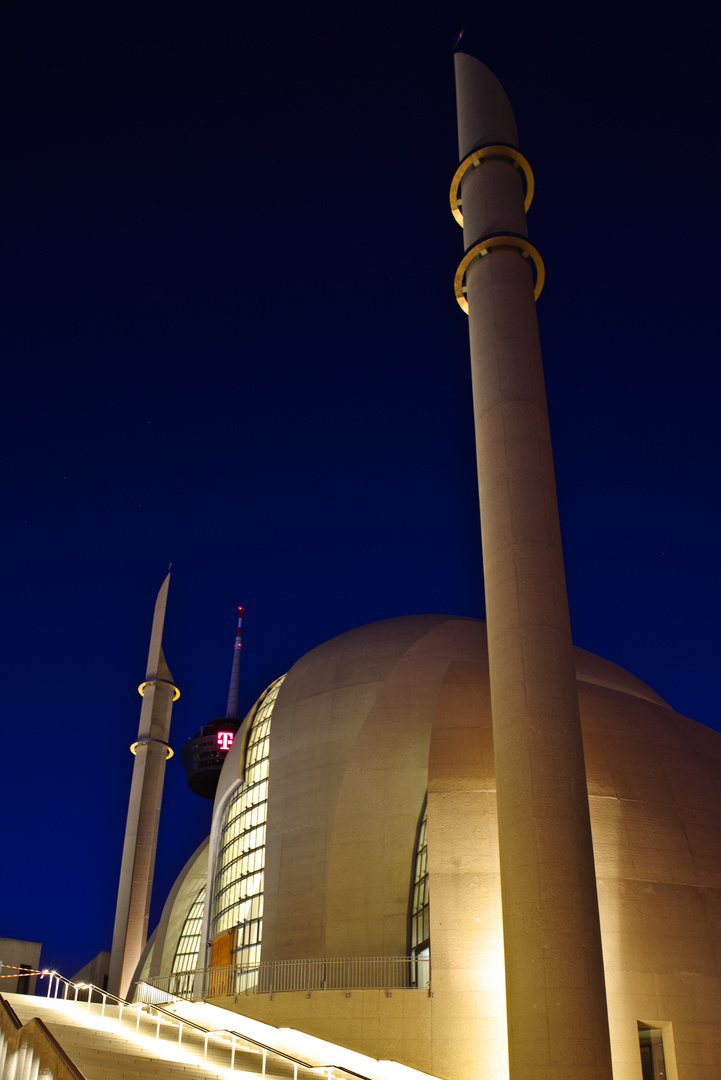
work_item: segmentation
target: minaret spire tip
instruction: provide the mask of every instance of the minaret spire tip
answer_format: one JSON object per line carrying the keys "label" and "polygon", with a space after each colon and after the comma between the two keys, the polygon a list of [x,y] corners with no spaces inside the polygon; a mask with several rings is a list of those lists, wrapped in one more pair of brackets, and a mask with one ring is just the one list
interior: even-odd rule
{"label": "minaret spire tip", "polygon": [[146,678],[157,675],[162,651],[162,639],[169,584],[170,572],[168,571],[159,590],[155,604],[146,672]]}

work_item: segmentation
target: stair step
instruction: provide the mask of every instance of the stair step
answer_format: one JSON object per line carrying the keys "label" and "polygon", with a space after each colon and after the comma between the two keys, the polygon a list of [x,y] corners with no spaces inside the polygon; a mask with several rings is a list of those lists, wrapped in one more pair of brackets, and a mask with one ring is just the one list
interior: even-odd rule
{"label": "stair step", "polygon": [[[86,1003],[41,998],[7,993],[6,998],[23,1024],[35,1017],[42,1019],[68,1055],[89,1080],[171,1080],[186,1080],[192,1074],[193,1080],[218,1080],[219,1071],[226,1075],[231,1059],[231,1038],[224,1042],[211,1036],[208,1040],[207,1059],[203,1061],[205,1037],[183,1024],[181,1055],[185,1060],[178,1060],[178,1024],[163,1020],[160,1026],[160,1038],[156,1039],[157,1018],[141,1012],[139,1035],[143,1041],[142,1045],[136,1033],[137,1015],[134,1009],[124,1009],[120,1028],[116,1027],[119,1010],[117,1006],[106,1006],[103,1017],[101,1004],[92,1004],[89,1011]],[[262,1054],[254,1050],[248,1051],[240,1041],[236,1044],[235,1067],[238,1073],[259,1075],[262,1071]],[[285,1080],[293,1075],[293,1067],[285,1062],[277,1062],[268,1053],[265,1076],[270,1080]]]}

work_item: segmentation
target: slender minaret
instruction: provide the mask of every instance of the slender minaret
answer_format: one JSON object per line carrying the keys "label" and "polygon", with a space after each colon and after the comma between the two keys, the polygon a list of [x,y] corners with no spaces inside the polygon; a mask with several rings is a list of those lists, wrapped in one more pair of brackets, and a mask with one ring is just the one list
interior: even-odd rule
{"label": "slender minaret", "polygon": [[468,54],[455,54],[460,160],[451,191],[452,210],[463,226],[465,254],[456,274],[456,296],[468,313],[477,450],[496,777],[511,1080],[611,1080],[611,1063],[598,906],[585,770],[549,427],[535,305],[543,280],[543,263],[526,236],[525,209],[534,188],[530,168],[518,148],[514,115],[501,85],[488,69]]}
{"label": "slender minaret", "polygon": [[108,990],[124,998],[147,940],[150,905],[166,759],[174,754],[168,743],[173,702],[180,696],[166,663],[162,648],[162,637],[170,574],[168,573],[160,589],[155,606],[145,680],[138,688],[143,699],[137,739],[130,748],[135,757],[128,808],[112,945]]}

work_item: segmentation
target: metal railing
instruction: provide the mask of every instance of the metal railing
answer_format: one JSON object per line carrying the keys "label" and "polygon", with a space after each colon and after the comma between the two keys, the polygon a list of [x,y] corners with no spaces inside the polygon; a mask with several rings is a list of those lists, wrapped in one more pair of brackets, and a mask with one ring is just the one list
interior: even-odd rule
{"label": "metal railing", "polygon": [[[62,998],[90,1014],[94,1005],[100,1005],[100,1011],[93,1014],[105,1017],[108,1005],[118,1009],[116,1018],[119,1030],[153,1038],[159,1042],[172,1043],[177,1055],[183,1050],[197,1054],[193,1041],[200,1038],[203,1042],[203,1062],[207,1064],[209,1043],[211,1039],[217,1056],[218,1051],[224,1052],[223,1070],[230,1070],[231,1076],[236,1070],[236,1059],[243,1054],[258,1054],[261,1059],[258,1069],[249,1064],[247,1056],[243,1058],[238,1068],[243,1075],[257,1071],[264,1080],[275,1059],[284,1075],[288,1075],[288,1066],[292,1066],[294,1080],[299,1080],[299,1069],[310,1076],[309,1080],[317,1080],[319,1074],[324,1074],[326,1080],[370,1080],[367,1076],[335,1064],[315,1064],[304,1061],[274,1047],[262,1043],[234,1029],[209,1028],[168,1010],[156,1002],[138,1001],[131,1003],[91,984],[71,982],[55,972],[45,971],[40,978],[48,977],[47,997]],[[172,1031],[169,1039],[168,1028]]]}
{"label": "metal railing", "polygon": [[383,989],[387,991],[398,989],[430,989],[430,960],[404,956],[405,957],[359,957],[302,959],[278,961],[262,961],[253,965],[243,964],[212,967],[166,976],[148,978],[138,989],[138,997],[148,1002],[180,998],[184,999],[215,998],[243,994],[338,990]]}

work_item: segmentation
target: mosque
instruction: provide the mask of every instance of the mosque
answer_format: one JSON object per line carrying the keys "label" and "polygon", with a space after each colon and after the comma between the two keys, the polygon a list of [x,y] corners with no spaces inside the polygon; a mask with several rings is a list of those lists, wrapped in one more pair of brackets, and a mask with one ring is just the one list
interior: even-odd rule
{"label": "mosque", "polygon": [[217,782],[211,836],[183,868],[132,978],[137,993],[203,998],[271,1025],[286,1025],[377,1058],[388,1058],[447,1080],[461,1080],[470,1070],[487,1080],[712,1078],[721,1067],[721,735],[679,715],[650,688],[624,670],[571,644],[535,306],[543,281],[543,260],[526,235],[525,214],[533,194],[533,172],[520,150],[511,106],[495,76],[470,55],[456,56],[460,160],[451,191],[451,209],[464,230],[465,252],[456,275],[457,302],[469,316],[488,622],[437,615],[395,618],[353,630],[309,652],[264,692],[240,726]]}
{"label": "mosque", "polygon": [[[177,880],[136,976],[171,993],[195,995],[271,1024],[294,1027],[377,1058],[392,1058],[437,1077],[466,1077],[470,1061],[478,1077],[508,1077],[502,914],[487,637],[484,622],[466,618],[414,615],[360,627],[313,649],[267,690],[249,713],[226,760],[216,794],[211,838],[190,860]],[[637,678],[606,660],[576,648],[575,666],[582,721],[615,1080],[641,1079],[641,1052],[665,1056],[665,1076],[717,1077],[721,1051],[719,784],[720,735],[678,714]],[[578,1041],[583,1041],[595,1018],[578,1016]]]}
{"label": "mosque", "polygon": [[[535,308],[543,282],[543,260],[526,235],[525,216],[533,194],[533,173],[520,150],[511,107],[497,79],[476,59],[460,52],[456,55],[460,159],[451,194],[452,211],[464,230],[465,251],[456,276],[456,296],[469,317],[488,622],[447,615],[402,616],[354,629],[312,650],[264,691],[227,743],[217,781],[210,838],[189,859],[169,895],[159,923],[128,974],[128,994],[142,1000],[193,999],[448,1080],[717,1080],[721,1067],[721,735],[680,715],[635,676],[571,643]],[[174,686],[154,633],[156,665],[145,677],[168,721]],[[137,758],[155,753],[163,764],[168,733],[151,735],[152,724],[135,744]]]}

